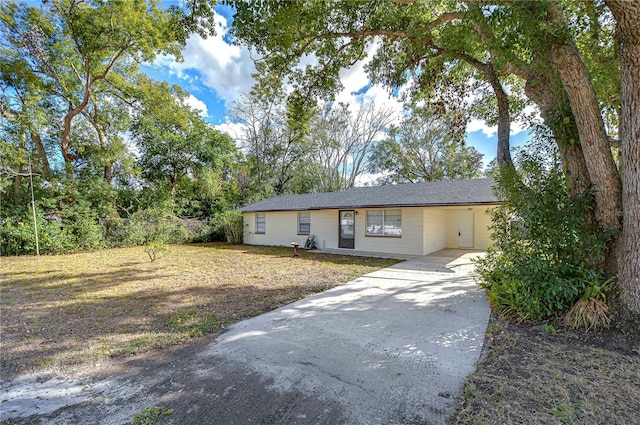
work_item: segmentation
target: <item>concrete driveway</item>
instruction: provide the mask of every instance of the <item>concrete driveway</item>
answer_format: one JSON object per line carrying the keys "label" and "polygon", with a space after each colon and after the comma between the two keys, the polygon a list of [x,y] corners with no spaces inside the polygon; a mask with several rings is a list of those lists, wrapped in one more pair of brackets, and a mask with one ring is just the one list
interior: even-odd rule
{"label": "concrete driveway", "polygon": [[58,381],[37,382],[37,376],[2,384],[1,419],[28,416],[37,411],[45,423],[86,423],[127,424],[142,408],[157,405],[174,410],[164,423],[189,424],[444,424],[447,417],[456,411],[465,377],[473,372],[481,350],[490,310],[483,291],[473,282],[471,258],[481,253],[457,250],[445,250],[425,257],[416,258],[359,278],[351,282],[232,326],[214,342],[162,351],[144,359],[133,359],[122,372],[106,379],[92,382]]}

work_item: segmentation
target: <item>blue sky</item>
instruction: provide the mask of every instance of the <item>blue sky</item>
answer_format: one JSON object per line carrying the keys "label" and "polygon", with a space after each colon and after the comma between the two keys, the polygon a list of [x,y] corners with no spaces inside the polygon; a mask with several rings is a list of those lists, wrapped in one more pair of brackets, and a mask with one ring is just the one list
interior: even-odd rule
{"label": "blue sky", "polygon": [[[251,89],[253,82],[251,74],[255,72],[251,52],[245,47],[232,45],[228,32],[232,19],[232,9],[224,6],[218,6],[216,19],[217,35],[206,40],[196,35],[190,38],[183,53],[184,62],[176,62],[172,57],[162,57],[144,70],[152,77],[179,85],[191,93],[190,105],[201,110],[204,118],[219,129],[227,132],[233,137],[239,130],[239,126],[231,121],[227,116],[228,106]],[[349,69],[342,72],[341,77],[345,90],[337,95],[337,100],[354,105],[365,100],[373,100],[376,104],[387,106],[400,112],[403,106],[394,98],[390,96],[385,88],[371,85],[363,69],[365,63],[360,63]],[[495,157],[497,144],[496,129],[487,126],[483,121],[473,120],[468,125],[468,143],[484,155],[485,165]],[[526,142],[530,136],[518,123],[512,123],[511,146],[518,146]]]}

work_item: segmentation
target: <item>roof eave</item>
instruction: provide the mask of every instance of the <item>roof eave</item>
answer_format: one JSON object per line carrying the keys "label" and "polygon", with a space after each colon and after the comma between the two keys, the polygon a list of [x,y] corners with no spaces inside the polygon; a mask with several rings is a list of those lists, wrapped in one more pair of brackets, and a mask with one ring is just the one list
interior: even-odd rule
{"label": "roof eave", "polygon": [[438,207],[461,206],[473,206],[494,205],[498,205],[502,203],[502,201],[481,201],[479,202],[466,202],[444,203],[435,203],[425,204],[421,203],[415,204],[368,204],[354,205],[332,206],[328,206],[305,208],[291,208],[275,209],[271,208],[261,209],[239,209],[243,213],[268,212],[304,211],[336,210],[366,208],[400,208],[423,207]]}

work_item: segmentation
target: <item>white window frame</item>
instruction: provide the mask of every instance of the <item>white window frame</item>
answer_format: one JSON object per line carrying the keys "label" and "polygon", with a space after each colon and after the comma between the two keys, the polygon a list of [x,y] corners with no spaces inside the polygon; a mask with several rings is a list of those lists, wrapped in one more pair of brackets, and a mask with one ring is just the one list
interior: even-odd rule
{"label": "white window frame", "polygon": [[[367,210],[366,214],[365,237],[383,237],[402,238],[402,209],[388,209],[386,210]],[[399,225],[397,221],[391,222],[391,217],[396,217],[400,216]],[[390,220],[386,220],[388,216]]]}
{"label": "white window frame", "polygon": [[[298,212],[298,218],[297,231],[298,235],[310,235],[311,225],[311,217],[310,212]],[[302,226],[306,226],[307,228],[306,230],[302,230]],[[305,218],[304,222],[303,218]]]}
{"label": "white window frame", "polygon": [[256,224],[255,233],[258,234],[265,234],[266,232],[266,214],[264,213],[256,213],[256,219],[255,226]]}

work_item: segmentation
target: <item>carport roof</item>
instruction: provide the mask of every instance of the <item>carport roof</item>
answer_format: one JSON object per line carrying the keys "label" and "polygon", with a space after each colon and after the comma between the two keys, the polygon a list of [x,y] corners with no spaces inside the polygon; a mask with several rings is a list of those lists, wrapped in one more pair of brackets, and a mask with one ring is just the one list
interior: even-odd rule
{"label": "carport roof", "polygon": [[241,208],[242,212],[298,211],[330,209],[374,208],[393,207],[437,206],[475,205],[487,205],[500,203],[492,189],[496,182],[488,177],[481,179],[457,180],[449,180],[421,183],[352,188],[343,191],[280,196],[269,198]]}

